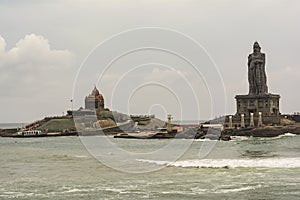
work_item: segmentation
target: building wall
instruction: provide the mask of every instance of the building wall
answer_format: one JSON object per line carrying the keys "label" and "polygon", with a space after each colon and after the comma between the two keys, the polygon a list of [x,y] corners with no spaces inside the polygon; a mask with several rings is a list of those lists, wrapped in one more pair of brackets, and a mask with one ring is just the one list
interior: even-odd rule
{"label": "building wall", "polygon": [[96,109],[100,108],[104,109],[104,103],[103,101],[96,98],[87,97],[85,100],[85,109],[95,110]]}
{"label": "building wall", "polygon": [[256,124],[258,120],[259,112],[263,113],[262,114],[262,118],[263,124],[279,124],[280,122],[279,102],[280,96],[275,94],[261,94],[259,95],[238,95],[236,96],[237,110],[234,121],[235,123],[239,123],[241,113],[242,114],[244,114],[245,118],[245,125],[249,124],[250,118],[250,113],[254,113],[254,120]]}

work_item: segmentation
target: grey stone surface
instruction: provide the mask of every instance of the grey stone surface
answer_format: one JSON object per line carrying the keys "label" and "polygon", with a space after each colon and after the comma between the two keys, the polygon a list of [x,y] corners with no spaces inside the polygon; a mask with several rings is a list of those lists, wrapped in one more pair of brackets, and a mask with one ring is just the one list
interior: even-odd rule
{"label": "grey stone surface", "polygon": [[278,124],[280,123],[280,119],[279,102],[280,96],[276,94],[262,94],[260,95],[238,95],[234,98],[236,98],[237,106],[237,110],[236,114],[239,119],[238,121],[240,122],[240,118],[241,114],[244,114],[245,118],[245,124],[249,126],[250,120],[250,113],[254,113],[254,123],[257,124],[258,122],[259,112],[263,113],[262,114],[262,123],[265,124]]}
{"label": "grey stone surface", "polygon": [[280,97],[278,94],[274,94],[268,93],[267,78],[265,70],[265,54],[261,52],[261,48],[256,41],[253,46],[253,52],[248,57],[248,72],[249,90],[249,94],[245,95],[236,95],[235,100],[236,98],[237,111],[233,119],[233,125],[238,127],[242,126],[242,121],[241,116],[243,113],[244,117],[245,127],[250,126],[250,114],[253,113],[254,125],[257,126],[259,119],[259,112],[261,112],[261,122],[259,122],[260,125],[265,124],[280,124],[280,118],[279,101]]}
{"label": "grey stone surface", "polygon": [[255,42],[253,46],[253,53],[251,53],[248,57],[248,72],[249,90],[249,94],[264,94],[268,93],[267,80],[265,69],[265,54],[261,52],[261,48],[257,41]]}

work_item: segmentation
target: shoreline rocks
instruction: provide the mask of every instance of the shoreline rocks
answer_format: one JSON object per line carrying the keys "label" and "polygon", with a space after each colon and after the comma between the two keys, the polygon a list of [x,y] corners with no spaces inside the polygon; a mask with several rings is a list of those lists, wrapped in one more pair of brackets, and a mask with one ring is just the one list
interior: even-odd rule
{"label": "shoreline rocks", "polygon": [[[190,139],[203,139],[218,140],[227,141],[231,140],[231,136],[262,137],[260,138],[269,137],[276,137],[282,135],[286,133],[290,133],[300,135],[300,124],[298,123],[293,125],[279,126],[267,126],[251,128],[227,128],[223,130],[219,128],[204,128],[201,125],[199,128],[195,127],[189,128],[181,132],[176,133],[173,137],[169,137],[167,138]],[[124,125],[118,124],[120,126],[110,127],[102,131],[107,135],[119,133],[123,131],[129,130],[127,126],[133,127],[133,124],[129,124],[125,123]],[[18,130],[19,129],[0,129],[0,136],[5,137],[13,137]],[[77,135],[74,130],[69,133],[67,132],[62,132],[59,134],[48,134],[45,136],[56,136]],[[155,139],[159,139],[161,137],[154,137]]]}
{"label": "shoreline rocks", "polygon": [[267,126],[263,127],[251,128],[231,129],[225,129],[223,132],[223,134],[233,136],[244,136],[251,137],[249,136],[256,137],[278,137],[276,136],[282,135],[286,133],[290,133],[298,135],[300,134],[300,127],[298,126]]}

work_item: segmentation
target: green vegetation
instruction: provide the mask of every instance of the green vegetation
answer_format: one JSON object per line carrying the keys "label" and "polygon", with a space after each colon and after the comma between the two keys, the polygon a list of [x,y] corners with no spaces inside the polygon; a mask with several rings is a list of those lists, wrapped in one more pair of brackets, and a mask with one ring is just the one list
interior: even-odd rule
{"label": "green vegetation", "polygon": [[[79,129],[84,129],[88,127],[91,128],[91,127],[96,128],[103,128],[116,126],[117,121],[118,122],[123,122],[129,119],[129,116],[125,114],[119,113],[114,111],[104,110],[97,110],[97,118],[95,117],[84,116],[80,117],[76,117],[76,125],[77,123]],[[63,132],[67,130],[70,131],[74,131],[76,130],[73,118],[67,118],[63,117],[61,118],[50,118],[42,122],[40,126],[36,128],[45,132]]]}
{"label": "green vegetation", "polygon": [[62,132],[66,130],[67,130],[71,131],[76,130],[75,127],[74,122],[72,118],[64,118],[60,119],[52,119],[38,127],[37,129],[39,130],[51,132]]}
{"label": "green vegetation", "polygon": [[126,121],[131,118],[127,115],[122,113],[119,113],[115,111],[102,110],[98,109],[96,112],[99,120],[107,120],[108,118],[116,122],[122,122]]}

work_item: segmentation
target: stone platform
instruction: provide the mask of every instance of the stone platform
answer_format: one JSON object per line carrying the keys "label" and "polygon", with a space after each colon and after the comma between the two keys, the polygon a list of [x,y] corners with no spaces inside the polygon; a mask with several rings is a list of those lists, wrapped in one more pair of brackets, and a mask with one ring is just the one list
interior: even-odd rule
{"label": "stone platform", "polygon": [[259,112],[262,116],[262,120],[263,124],[278,124],[280,123],[280,119],[279,104],[280,95],[276,94],[266,93],[268,94],[254,94],[242,95],[238,95],[234,98],[236,99],[237,111],[233,119],[233,124],[237,124],[241,123],[241,116],[243,113],[245,120],[245,126],[249,126],[250,120],[250,114],[253,113],[255,126],[258,122]]}

